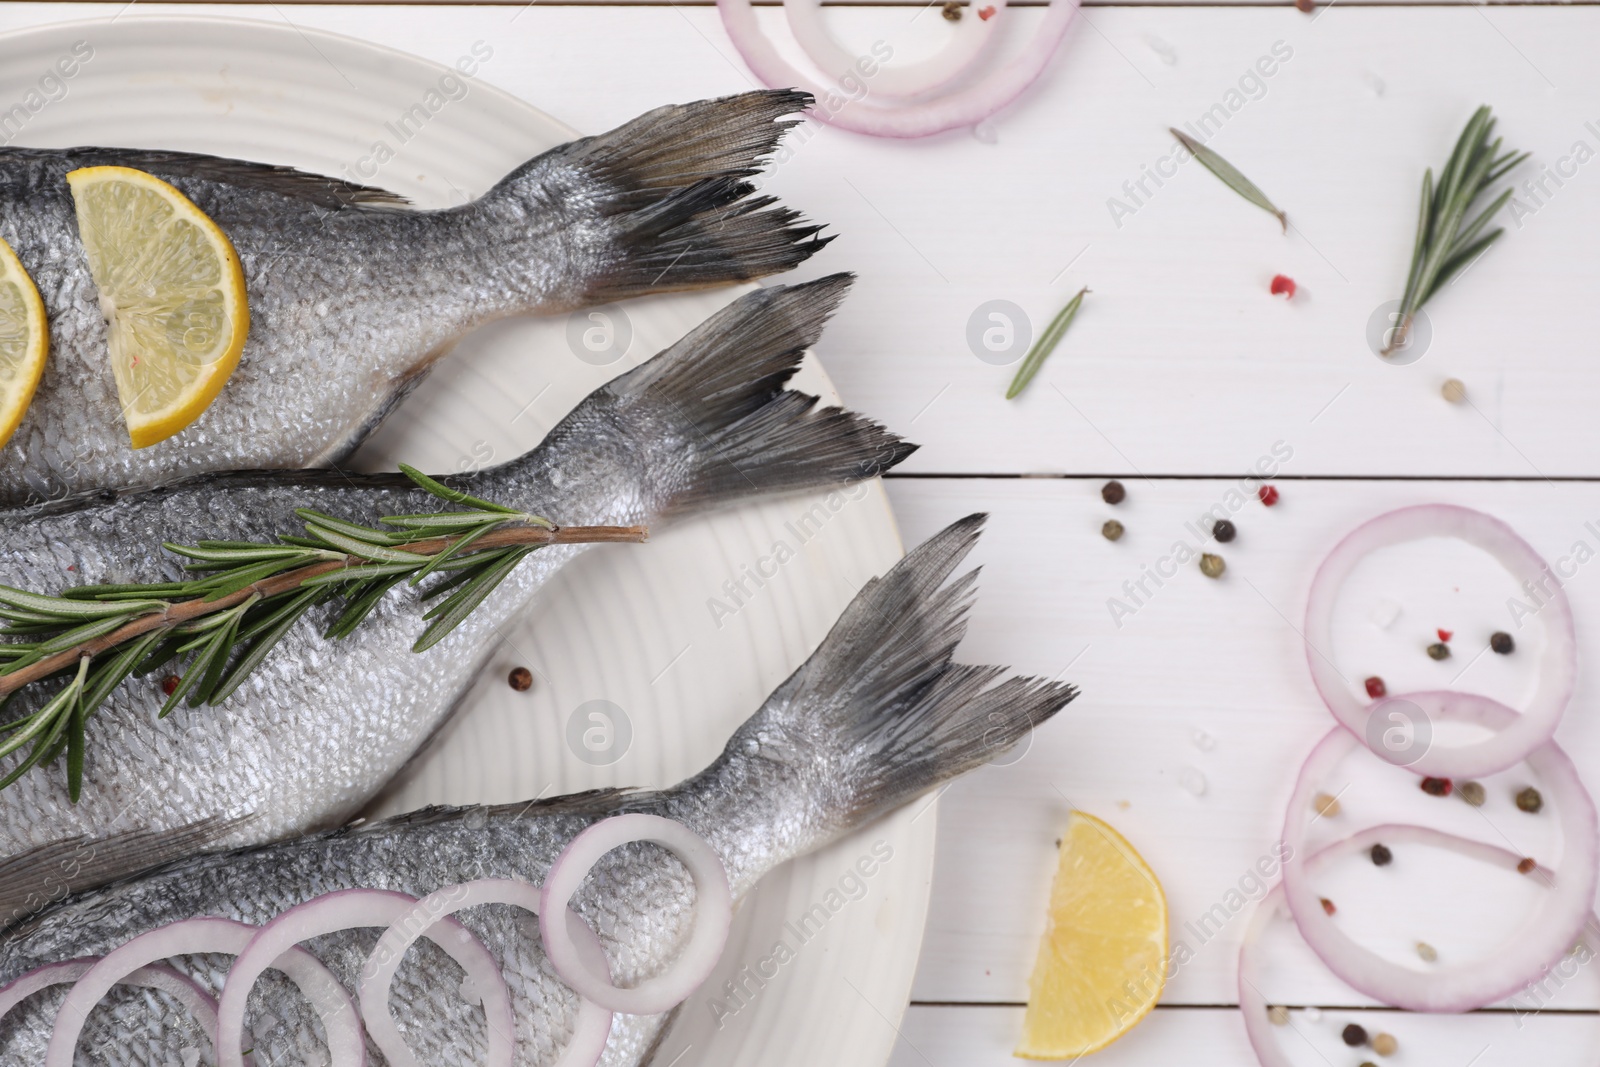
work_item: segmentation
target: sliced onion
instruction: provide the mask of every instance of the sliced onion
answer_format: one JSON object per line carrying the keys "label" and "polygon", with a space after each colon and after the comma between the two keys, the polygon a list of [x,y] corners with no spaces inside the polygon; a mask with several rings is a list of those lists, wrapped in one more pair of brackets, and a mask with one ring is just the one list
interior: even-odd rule
{"label": "sliced onion", "polygon": [[1078,0],[1051,0],[1035,36],[1019,55],[961,89],[928,100],[895,107],[880,107],[863,100],[845,100],[838,91],[820,85],[782,58],[760,29],[750,0],[718,0],[719,11],[733,44],[757,78],[772,87],[798,87],[811,93],[818,101],[811,113],[818,119],[847,130],[877,136],[905,138],[922,137],[957,128],[971,126],[1003,109],[1023,93],[1042,73],[1062,41],[1078,8]]}
{"label": "sliced onion", "polygon": [[[208,992],[192,979],[164,965],[151,965],[137,969],[123,977],[118,984],[153,989],[172,995],[182,1004],[208,1036],[215,1033],[216,1019],[216,1001]],[[99,957],[90,957],[44,965],[23,974],[0,990],[0,1019],[6,1015],[25,999],[48,987],[75,983],[98,962]]]}
{"label": "sliced onion", "polygon": [[[710,844],[679,822],[653,815],[631,813],[602,820],[577,835],[562,852],[545,877],[539,909],[540,928],[546,953],[560,977],[580,995],[614,1012],[641,1015],[661,1014],[682,1002],[710,976],[726,942],[732,918],[732,893],[721,859]],[[688,869],[696,886],[697,899],[691,936],[667,971],[626,989],[613,985],[608,974],[589,965],[580,949],[573,927],[582,922],[566,908],[585,876],[607,852],[624,845],[642,841],[656,843],[676,855]],[[567,921],[552,921],[552,916],[563,916]]]}
{"label": "sliced onion", "polygon": [[[1474,510],[1452,505],[1431,504],[1398,509],[1368,521],[1343,539],[1322,563],[1311,585],[1304,632],[1312,681],[1338,722],[1364,738],[1369,716],[1381,705],[1367,706],[1352,691],[1330,659],[1333,611],[1340,587],[1361,560],[1377,549],[1430,537],[1456,538],[1489,553],[1519,582],[1541,577],[1549,567],[1533,548],[1501,520]],[[1558,587],[1540,610],[1547,638],[1540,664],[1539,683],[1527,707],[1486,740],[1464,745],[1429,745],[1419,758],[1408,758],[1405,765],[1419,774],[1442,777],[1482,777],[1514,766],[1551,738],[1573,694],[1577,670],[1577,650],[1572,613],[1565,593]],[[1390,758],[1374,746],[1379,757]]]}
{"label": "sliced onion", "polygon": [[884,99],[903,99],[939,89],[959,76],[978,61],[994,39],[994,29],[1007,0],[993,0],[987,5],[994,10],[988,19],[977,16],[975,6],[955,25],[951,39],[935,56],[915,63],[880,67],[870,76],[862,75],[857,65],[858,59],[841,46],[823,22],[821,0],[784,0],[784,11],[797,42],[818,68],[841,83],[846,76],[867,78],[869,96]]}
{"label": "sliced onion", "polygon": [[[410,912],[417,902],[415,898],[399,892],[367,889],[333,891],[285,911],[260,928],[238,955],[227,976],[219,1006],[218,1067],[242,1067],[242,1040],[245,1009],[250,991],[264,970],[278,967],[277,960],[304,940],[348,929],[390,925]],[[454,919],[443,919],[453,936],[434,939],[476,983],[491,1022],[509,1012],[509,992],[497,964],[482,943]],[[338,998],[319,998],[306,990],[321,1017],[329,1039],[333,1067],[343,1064],[362,1065],[366,1060],[366,1045],[356,1006],[340,986]]]}
{"label": "sliced onion", "polygon": [[[133,938],[91,965],[77,980],[58,1012],[44,1067],[72,1067],[78,1040],[87,1015],[114,985],[125,982],[153,962],[178,956],[209,953],[239,954],[257,933],[257,927],[223,918],[206,917],[172,923]],[[348,994],[322,963],[303,949],[293,949],[271,965],[287,974],[316,1004],[341,1001],[354,1013]],[[218,1004],[209,1004],[206,1028],[216,1046]],[[363,1061],[347,1060],[341,1061],[336,1054],[334,1064]],[[364,1043],[359,1050],[364,1058]]]}
{"label": "sliced onion", "polygon": [[[369,1035],[392,1067],[422,1067],[401,1036],[388,1006],[392,980],[408,948],[441,921],[462,909],[488,904],[508,904],[539,914],[540,887],[510,879],[483,879],[442,889],[425,897],[391,923],[369,957],[361,978],[359,993],[362,1015]],[[553,1067],[593,1067],[602,1055],[611,1030],[612,1012],[582,997],[572,1037]],[[483,998],[489,1021],[489,1047],[487,1061],[490,1065],[511,1065],[514,1059],[515,1019],[508,995],[491,1006],[489,996]],[[608,965],[599,938],[579,922],[578,947],[586,966],[598,973],[608,973]]]}
{"label": "sliced onion", "polygon": [[[1474,1010],[1516,993],[1571,946],[1593,908],[1600,857],[1600,836],[1595,807],[1568,756],[1551,741],[1528,755],[1526,763],[1538,776],[1549,807],[1559,813],[1563,843],[1561,862],[1547,901],[1489,960],[1434,967],[1425,973],[1387,960],[1351,940],[1324,910],[1311,884],[1305,854],[1305,831],[1313,800],[1330,769],[1359,747],[1355,736],[1337,727],[1321,740],[1303,766],[1292,796],[1282,838],[1288,855],[1283,864],[1283,880],[1288,906],[1304,939],[1332,972],[1357,991],[1392,1006],[1420,1012],[1453,1013]],[[1459,713],[1479,725],[1502,729],[1513,712],[1485,704],[1464,706]],[[1444,845],[1486,862],[1502,852],[1489,845]],[[1464,840],[1446,834],[1428,843]],[[1406,831],[1429,836],[1436,832],[1417,829]]]}

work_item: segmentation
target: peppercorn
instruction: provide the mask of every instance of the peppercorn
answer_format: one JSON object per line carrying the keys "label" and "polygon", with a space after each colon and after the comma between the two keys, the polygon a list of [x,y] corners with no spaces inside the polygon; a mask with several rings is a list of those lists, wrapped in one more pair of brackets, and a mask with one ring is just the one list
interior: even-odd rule
{"label": "peppercorn", "polygon": [[1543,803],[1541,794],[1534,787],[1528,787],[1517,793],[1515,799],[1516,806],[1522,811],[1528,813],[1538,813],[1542,808]]}
{"label": "peppercorn", "polygon": [[1372,676],[1365,679],[1364,684],[1367,693],[1370,698],[1377,699],[1384,697],[1387,693],[1386,686],[1381,677],[1376,676]]}
{"label": "peppercorn", "polygon": [[1514,651],[1514,640],[1507,632],[1495,632],[1490,639],[1490,647],[1496,654],[1507,655]]}
{"label": "peppercorn", "polygon": [[1428,656],[1437,661],[1442,661],[1450,658],[1451,654],[1449,646],[1442,642],[1436,642],[1428,646],[1426,650]]}
{"label": "peppercorn", "polygon": [[962,17],[962,4],[956,0],[948,0],[942,6],[942,15],[946,20],[954,22],[959,21]]}
{"label": "peppercorn", "polygon": [[1101,533],[1108,540],[1114,542],[1118,540],[1123,536],[1125,529],[1122,523],[1116,519],[1106,520],[1102,527]]}
{"label": "peppercorn", "polygon": [[1262,504],[1269,507],[1273,506],[1279,501],[1279,491],[1275,486],[1267,485],[1262,485],[1258,491],[1258,496]]}
{"label": "peppercorn", "polygon": [[1278,1005],[1268,1007],[1268,1021],[1274,1025],[1281,1026],[1287,1025],[1289,1021],[1289,1011],[1287,1007]]}
{"label": "peppercorn", "polygon": [[1315,9],[1315,4],[1314,0],[1295,0],[1295,5],[1300,12],[1307,13],[1312,13]]}
{"label": "peppercorn", "polygon": [[1126,497],[1125,487],[1118,480],[1111,480],[1104,484],[1101,490],[1101,495],[1104,502],[1111,505],[1120,504]]}
{"label": "peppercorn", "polygon": [[1416,945],[1416,950],[1420,958],[1426,962],[1435,962],[1437,959],[1437,953],[1435,949],[1427,943],[1418,941]]}
{"label": "peppercorn", "polygon": [[1441,385],[1441,396],[1452,404],[1461,404],[1466,398],[1466,386],[1458,379],[1448,379]]}
{"label": "peppercorn", "polygon": [[1378,1055],[1386,1057],[1392,1055],[1397,1051],[1398,1043],[1394,1037],[1387,1033],[1379,1033],[1372,1038],[1372,1048]]}
{"label": "peppercorn", "polygon": [[1457,791],[1461,798],[1473,807],[1481,807],[1485,801],[1486,795],[1484,787],[1476,781],[1466,781],[1460,784]]}
{"label": "peppercorn", "polygon": [[1235,525],[1229,520],[1223,518],[1214,524],[1212,532],[1216,541],[1220,543],[1229,543],[1235,539],[1237,532]]}
{"label": "peppercorn", "polygon": [[1341,1038],[1347,1046],[1358,1047],[1368,1043],[1368,1035],[1364,1028],[1358,1024],[1350,1023],[1345,1026],[1341,1033]]}
{"label": "peppercorn", "polygon": [[1537,867],[1537,861],[1530,857],[1525,857],[1518,862],[1517,869],[1520,874],[1528,874],[1533,872]]}
{"label": "peppercorn", "polygon": [[527,667],[517,666],[510,671],[508,677],[508,683],[513,690],[520,692],[525,692],[533,686],[533,675]]}
{"label": "peppercorn", "polygon": [[1202,573],[1209,578],[1220,578],[1226,568],[1225,562],[1220,556],[1210,553],[1206,553],[1201,556],[1199,566]]}
{"label": "peppercorn", "polygon": [[162,691],[165,695],[170,696],[177,690],[181,680],[177,675],[168,675],[163,680],[161,684]]}
{"label": "peppercorn", "polygon": [[1426,793],[1433,796],[1448,796],[1452,790],[1452,783],[1450,779],[1446,778],[1424,777],[1420,783],[1420,788]]}
{"label": "peppercorn", "polygon": [[1333,902],[1327,898],[1320,898],[1320,904],[1327,915],[1331,916],[1336,914],[1337,909]]}
{"label": "peppercorn", "polygon": [[1392,862],[1393,856],[1392,851],[1386,846],[1380,843],[1375,843],[1370,850],[1370,856],[1374,865],[1381,867],[1386,866]]}
{"label": "peppercorn", "polygon": [[1318,814],[1327,817],[1334,817],[1340,813],[1341,807],[1337,797],[1324,793],[1318,793],[1313,799],[1313,805]]}

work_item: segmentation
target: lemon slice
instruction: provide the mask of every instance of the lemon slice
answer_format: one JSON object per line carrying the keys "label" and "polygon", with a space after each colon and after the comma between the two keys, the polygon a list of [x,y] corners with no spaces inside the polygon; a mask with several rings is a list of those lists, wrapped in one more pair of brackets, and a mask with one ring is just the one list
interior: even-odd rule
{"label": "lemon slice", "polygon": [[1074,811],[1061,843],[1059,863],[1050,899],[1048,923],[1031,980],[1022,1038],[1014,1055],[1031,1059],[1072,1059],[1102,1049],[1133,1028],[1155,1005],[1165,984],[1167,968],[1167,904],[1160,884],[1144,860],[1112,827],[1090,815]]}
{"label": "lemon slice", "polygon": [[215,223],[173,186],[147,173],[126,167],[100,166],[74,170],[66,176],[74,198],[80,233],[108,327],[112,367],[133,448],[143,448],[172,436],[192,424],[213,401],[237,365],[248,330],[249,315],[242,267],[230,242]]}
{"label": "lemon slice", "polygon": [[8,442],[24,417],[42,375],[49,349],[48,322],[37,288],[9,245],[0,238],[0,447]]}

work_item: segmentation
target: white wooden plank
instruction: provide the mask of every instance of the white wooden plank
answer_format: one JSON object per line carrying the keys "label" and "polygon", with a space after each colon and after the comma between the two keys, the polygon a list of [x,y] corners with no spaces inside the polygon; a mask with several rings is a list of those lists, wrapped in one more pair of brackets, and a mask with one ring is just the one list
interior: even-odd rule
{"label": "white wooden plank", "polygon": [[[1307,1067],[1354,1067],[1362,1061],[1387,1062],[1367,1050],[1344,1047],[1337,1034],[1348,1021],[1356,1021],[1373,1033],[1390,1032],[1400,1043],[1400,1052],[1390,1061],[1476,1067],[1522,1067],[1528,1063],[1549,1067],[1587,1067],[1600,1034],[1600,1020],[1592,1016],[1544,1016],[1521,1020],[1511,1015],[1477,1015],[1467,1018],[1413,1016],[1387,1012],[1327,1013],[1315,1024],[1296,1019],[1297,1034],[1284,1033],[1293,1063]],[[907,1013],[890,1067],[1017,1067],[1011,1053],[1020,1030],[1022,1009],[1009,1007],[936,1007],[913,1005]],[[1142,1067],[1153,1064],[1184,1064],[1193,1067],[1238,1067],[1255,1062],[1236,1011],[1221,1009],[1157,1010],[1126,1037],[1085,1061],[1099,1067]]]}
{"label": "white wooden plank", "polygon": [[[1033,736],[1030,749],[1013,765],[983,768],[943,794],[934,892],[914,1001],[1022,1002],[1044,921],[1044,906],[1055,861],[1053,841],[1073,807],[1103,816],[1124,832],[1161,877],[1169,900],[1173,939],[1186,942],[1190,955],[1167,986],[1167,1004],[1233,1003],[1236,956],[1248,909],[1235,907],[1203,923],[1246,877],[1278,839],[1286,798],[1300,763],[1332,721],[1309,683],[1300,628],[1309,577],[1342,534],[1383,510],[1426,500],[1480,507],[1510,522],[1553,562],[1581,539],[1600,547],[1584,523],[1600,517],[1600,484],[1343,482],[1285,483],[1279,505],[1269,510],[1252,499],[1237,511],[1238,540],[1217,548],[1229,565],[1222,581],[1208,580],[1190,562],[1117,627],[1107,604],[1182,541],[1198,550],[1202,542],[1186,524],[1226,497],[1236,483],[1208,480],[1129,481],[1127,500],[1115,509],[1101,502],[1096,479],[891,479],[890,492],[908,546],[974,509],[993,515],[973,559],[985,567],[962,659],[1074,681],[1084,695]],[[1406,657],[1382,668],[1396,692],[1454,677],[1473,638],[1512,624],[1492,597],[1488,611],[1438,620],[1412,609],[1391,634]],[[1420,923],[1453,938],[1477,931],[1487,949],[1529,905],[1468,868],[1471,893],[1439,889],[1439,900],[1424,900]],[[1397,820],[1441,818],[1459,832],[1509,835],[1525,853],[1533,825],[1498,794],[1488,825],[1457,800],[1433,801],[1404,786],[1423,807],[1395,812]],[[1600,766],[1600,721],[1593,713],[1596,673],[1591,665],[1559,733],[1591,787]],[[1569,585],[1584,655],[1592,655],[1600,602],[1600,577],[1581,568]],[[1291,991],[1311,1003],[1360,1003],[1307,957]],[[1421,655],[1435,625],[1455,625],[1460,659],[1442,666]],[[1493,655],[1472,666],[1461,687],[1484,684],[1503,666]],[[1118,544],[1100,537],[1100,523],[1115,515],[1128,529]],[[1600,989],[1575,987],[1566,994],[1576,1003],[1600,1004]],[[1184,788],[1198,773],[1206,784],[1200,797]]]}
{"label": "white wooden plank", "polygon": [[[1312,20],[1291,8],[1190,10],[1122,8],[1091,11],[1043,82],[994,124],[994,145],[961,133],[914,143],[872,140],[826,128],[795,146],[768,184],[842,235],[804,274],[852,268],[863,280],[820,350],[847,399],[925,443],[912,470],[1218,473],[1243,469],[1279,438],[1295,448],[1288,473],[1579,475],[1600,473],[1588,402],[1600,385],[1600,364],[1587,356],[1600,308],[1589,296],[1600,282],[1600,203],[1588,165],[1557,190],[1430,310],[1436,334],[1426,357],[1409,367],[1384,366],[1365,346],[1369,314],[1401,289],[1422,168],[1440,164],[1464,119],[1480,100],[1495,104],[1508,140],[1553,166],[1580,140],[1600,150],[1590,128],[1600,75],[1588,52],[1600,24],[1596,7],[1335,8]],[[583,129],[600,130],[655,105],[749,87],[712,9],[549,7],[454,9],[445,24],[429,8],[316,7],[231,9],[354,34],[451,63],[478,39],[495,49],[481,75]],[[1118,227],[1107,204],[1172,149],[1165,127],[1198,118],[1229,95],[1279,40],[1294,51],[1225,122],[1214,143],[1287,208],[1298,229],[1283,238],[1270,220],[1195,167],[1184,167]],[[979,362],[965,340],[969,316],[988,299],[1012,300],[1039,322],[1083,283],[1095,289],[1071,335],[1028,395],[1011,405],[1001,398],[1010,371]],[[877,6],[828,12],[849,42],[906,41],[911,11]],[[104,12],[91,4],[8,6],[0,27]],[[1267,280],[1281,270],[1302,285],[1292,304],[1266,294]],[[1442,379],[1464,380],[1472,404],[1452,407],[1437,396]],[[1038,9],[1018,10],[1019,24],[1037,22]]]}

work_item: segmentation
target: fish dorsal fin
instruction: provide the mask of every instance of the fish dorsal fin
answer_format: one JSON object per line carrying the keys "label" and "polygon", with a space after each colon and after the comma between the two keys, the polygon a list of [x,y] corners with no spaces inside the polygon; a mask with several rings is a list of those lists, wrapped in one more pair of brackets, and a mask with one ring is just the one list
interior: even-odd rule
{"label": "fish dorsal fin", "polygon": [[78,836],[49,843],[0,861],[0,927],[8,926],[63,898],[203,851],[217,844],[255,817],[251,815],[231,817],[210,817],[169,831],[138,829],[96,838]]}
{"label": "fish dorsal fin", "polygon": [[122,166],[147,171],[161,178],[195,178],[255,189],[332,208],[362,205],[398,207],[411,205],[407,198],[386,190],[284,166],[236,160],[186,152],[95,147],[79,147],[62,150],[0,148],[0,167],[9,157],[57,156],[73,167],[94,166]]}

